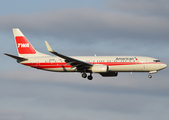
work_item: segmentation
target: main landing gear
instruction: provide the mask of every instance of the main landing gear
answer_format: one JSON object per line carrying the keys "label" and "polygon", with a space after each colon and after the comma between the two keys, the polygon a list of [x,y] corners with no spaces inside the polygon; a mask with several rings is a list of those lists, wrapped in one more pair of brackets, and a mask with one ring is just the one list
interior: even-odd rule
{"label": "main landing gear", "polygon": [[86,72],[82,73],[82,77],[85,78],[86,78],[87,76],[88,80],[92,80],[93,78],[92,74],[91,72],[89,76],[86,75],[88,74],[84,73]]}
{"label": "main landing gear", "polygon": [[85,74],[84,72],[82,75],[83,78],[86,78],[87,76],[86,72]]}

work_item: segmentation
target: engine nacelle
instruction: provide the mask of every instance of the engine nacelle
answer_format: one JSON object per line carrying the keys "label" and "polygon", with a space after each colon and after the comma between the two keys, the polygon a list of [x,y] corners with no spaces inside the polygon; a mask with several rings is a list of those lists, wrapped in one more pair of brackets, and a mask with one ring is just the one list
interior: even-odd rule
{"label": "engine nacelle", "polygon": [[103,73],[108,72],[109,67],[106,65],[94,64],[92,68],[91,69],[92,72],[95,73]]}

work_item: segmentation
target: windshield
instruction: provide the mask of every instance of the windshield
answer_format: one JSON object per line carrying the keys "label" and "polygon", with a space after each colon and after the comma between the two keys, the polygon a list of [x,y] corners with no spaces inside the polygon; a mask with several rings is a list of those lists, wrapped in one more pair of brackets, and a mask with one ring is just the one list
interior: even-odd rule
{"label": "windshield", "polygon": [[153,62],[162,62],[159,60],[153,60]]}

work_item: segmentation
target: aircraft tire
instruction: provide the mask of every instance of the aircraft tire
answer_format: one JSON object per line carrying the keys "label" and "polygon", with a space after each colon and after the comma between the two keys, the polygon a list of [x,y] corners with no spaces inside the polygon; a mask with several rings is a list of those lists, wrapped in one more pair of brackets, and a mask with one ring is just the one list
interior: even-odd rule
{"label": "aircraft tire", "polygon": [[93,76],[89,75],[88,78],[88,80],[92,80],[93,78]]}
{"label": "aircraft tire", "polygon": [[85,74],[84,72],[82,75],[83,78],[86,78],[87,76],[86,72]]}
{"label": "aircraft tire", "polygon": [[150,78],[152,78],[152,75],[147,76]]}

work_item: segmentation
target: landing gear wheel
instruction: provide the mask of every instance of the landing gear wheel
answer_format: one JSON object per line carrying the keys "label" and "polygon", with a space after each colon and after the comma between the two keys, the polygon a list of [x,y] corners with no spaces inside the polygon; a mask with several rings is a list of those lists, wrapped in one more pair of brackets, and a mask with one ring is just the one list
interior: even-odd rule
{"label": "landing gear wheel", "polygon": [[83,78],[86,78],[87,76],[86,72],[85,74],[84,72],[82,75]]}
{"label": "landing gear wheel", "polygon": [[93,79],[92,75],[89,75],[88,78],[88,80],[92,80]]}
{"label": "landing gear wheel", "polygon": [[152,75],[147,76],[150,78],[152,78]]}

